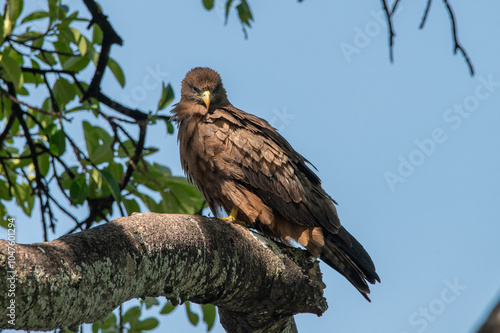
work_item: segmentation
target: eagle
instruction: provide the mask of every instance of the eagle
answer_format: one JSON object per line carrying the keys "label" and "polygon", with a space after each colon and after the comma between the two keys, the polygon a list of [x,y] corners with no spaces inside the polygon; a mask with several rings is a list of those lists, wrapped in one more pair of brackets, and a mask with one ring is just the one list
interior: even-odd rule
{"label": "eagle", "polygon": [[287,140],[265,120],[234,107],[229,101],[220,76],[216,71],[205,67],[196,67],[188,72],[182,82],[180,102],[172,109],[173,119],[178,124],[178,137],[181,163],[189,181],[201,191],[214,216],[218,217],[219,211],[223,209],[229,216],[226,221],[243,223],[274,239],[290,244],[294,241],[307,249],[313,256],[318,257],[341,274],[368,300],[369,289],[368,282],[372,284],[380,280],[370,257],[361,244],[341,225],[333,199],[323,189],[320,179],[311,168],[312,164],[294,149]]}

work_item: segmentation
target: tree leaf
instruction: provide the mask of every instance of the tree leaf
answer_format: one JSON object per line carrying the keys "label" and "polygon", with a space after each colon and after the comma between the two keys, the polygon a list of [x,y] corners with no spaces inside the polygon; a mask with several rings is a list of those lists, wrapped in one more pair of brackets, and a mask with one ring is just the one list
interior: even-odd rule
{"label": "tree leaf", "polygon": [[86,57],[78,56],[74,56],[72,57],[68,57],[65,61],[61,63],[62,68],[66,70],[74,71],[79,72],[86,68],[90,62],[90,61],[91,60]]}
{"label": "tree leaf", "polygon": [[10,34],[13,30],[16,24],[16,22],[21,13],[22,12],[24,3],[23,0],[17,0],[15,1],[9,1],[7,4],[6,12],[4,16],[4,30],[6,34]]}
{"label": "tree leaf", "polygon": [[210,304],[202,304],[201,306],[203,314],[203,320],[207,325],[207,331],[210,331],[213,327],[215,322],[216,316],[216,308],[214,305]]}
{"label": "tree leaf", "polygon": [[64,154],[66,147],[66,137],[65,133],[61,130],[57,130],[54,134],[50,136],[49,141],[49,149],[52,154],[58,156],[60,156]]}
{"label": "tree leaf", "polygon": [[70,189],[70,198],[72,199],[72,203],[75,205],[79,205],[83,203],[87,197],[88,193],[88,186],[86,182],[86,178],[85,175],[80,175],[74,179],[71,184]]}
{"label": "tree leaf", "polygon": [[66,105],[76,97],[76,89],[74,85],[70,83],[64,78],[59,78],[55,83],[53,87],[53,93],[56,100],[60,108],[64,109]]}
{"label": "tree leaf", "polygon": [[88,45],[89,43],[85,36],[83,36],[79,30],[74,28],[70,28],[71,32],[73,33],[74,39],[75,42],[78,48],[81,55],[84,56],[87,54]]}
{"label": "tree leaf", "polygon": [[22,74],[21,67],[13,58],[6,53],[2,53],[1,56],[1,64],[6,74],[6,79],[14,84],[15,90],[20,90],[24,83],[24,79]]}
{"label": "tree leaf", "polygon": [[206,9],[209,10],[213,9],[214,5],[214,0],[203,0],[203,4]]}
{"label": "tree leaf", "polygon": [[250,27],[251,25],[250,21],[252,21],[253,17],[249,6],[246,0],[241,0],[240,4],[236,7],[241,23]]}
{"label": "tree leaf", "polygon": [[228,20],[229,13],[233,0],[227,0],[225,8],[225,24],[227,24]]}
{"label": "tree leaf", "polygon": [[175,130],[173,125],[171,121],[167,119],[164,119],[164,121],[166,125],[167,129],[167,133],[169,134],[173,134]]}
{"label": "tree leaf", "polygon": [[38,11],[34,12],[25,17],[21,22],[21,24],[28,22],[45,18],[49,16],[48,12],[44,11]]}
{"label": "tree leaf", "polygon": [[[7,182],[0,180],[0,199],[9,200],[13,199],[12,198]],[[1,216],[0,218],[1,220]]]}
{"label": "tree leaf", "polygon": [[94,44],[101,45],[102,43],[103,37],[103,33],[101,28],[96,24],[95,24],[91,27],[93,27],[93,34],[92,43]]}
{"label": "tree leaf", "polygon": [[153,297],[147,297],[142,300],[141,299],[141,304],[145,304],[146,308],[146,309],[150,309],[152,307],[160,304],[157,298]]}
{"label": "tree leaf", "polygon": [[162,110],[172,102],[174,98],[174,92],[172,88],[170,82],[166,87],[163,81],[162,83],[162,94],[158,104],[158,111]]}
{"label": "tree leaf", "polygon": [[168,314],[175,310],[177,307],[173,305],[169,300],[164,306],[160,312],[160,314]]}
{"label": "tree leaf", "polygon": [[150,318],[145,319],[137,322],[132,328],[136,330],[137,331],[146,331],[151,330],[155,328],[159,325],[159,321],[155,318],[150,317]]}
{"label": "tree leaf", "polygon": [[199,321],[199,317],[197,313],[192,312],[190,305],[191,305],[190,302],[186,302],[185,305],[187,315],[190,322],[193,326],[195,326],[197,325]]}
{"label": "tree leaf", "polygon": [[97,126],[93,126],[85,120],[83,126],[85,140],[90,160],[97,165],[106,162],[111,162],[113,159],[113,151],[111,146],[112,142],[112,137],[103,129]]}
{"label": "tree leaf", "polygon": [[122,201],[124,205],[126,211],[129,217],[132,213],[139,212],[140,212],[140,207],[136,200],[132,199],[127,199],[123,198]]}
{"label": "tree leaf", "polygon": [[110,57],[108,60],[108,67],[111,71],[120,85],[123,87],[124,87],[125,83],[125,77],[123,72],[121,68],[115,60],[114,60]]}
{"label": "tree leaf", "polygon": [[118,182],[117,181],[109,171],[105,170],[100,170],[101,175],[102,175],[105,182],[110,190],[112,195],[117,202],[121,202],[121,193]]}
{"label": "tree leaf", "polygon": [[43,153],[45,154],[38,155],[37,159],[39,170],[42,176],[44,177],[47,175],[50,168],[50,163],[49,154],[47,153]]}
{"label": "tree leaf", "polygon": [[139,306],[134,306],[126,311],[126,312],[123,316],[123,323],[130,323],[131,325],[136,323],[138,320],[141,314],[141,310]]}

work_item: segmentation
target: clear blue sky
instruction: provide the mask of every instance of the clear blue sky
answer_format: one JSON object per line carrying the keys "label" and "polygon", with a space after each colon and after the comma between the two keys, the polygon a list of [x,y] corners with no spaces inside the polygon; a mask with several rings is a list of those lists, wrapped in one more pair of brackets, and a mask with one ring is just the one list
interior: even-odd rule
{"label": "clear blue sky", "polygon": [[[118,60],[126,73],[127,85],[121,90],[110,73],[106,73],[104,88],[110,96],[146,110],[155,108],[161,91],[147,78],[151,70],[173,85],[178,102],[180,83],[189,68],[208,65],[220,73],[232,105],[269,120],[292,145],[317,167],[326,191],[339,202],[339,212],[342,223],[366,248],[374,260],[383,283],[372,287],[372,303],[367,303],[346,280],[326,265],[322,266],[329,309],[322,317],[306,314],[296,316],[299,332],[473,332],[500,296],[500,217],[500,139],[498,127],[500,123],[500,24],[498,3],[453,1],[461,41],[471,57],[477,74],[471,78],[462,56],[453,54],[449,19],[441,1],[434,0],[425,30],[418,29],[425,4],[421,1],[403,1],[394,22],[397,33],[394,50],[395,64],[389,63],[386,25],[380,21],[380,1],[341,2],[337,1],[251,1],[255,21],[246,41],[233,12],[228,25],[224,26],[222,2],[212,12],[206,12],[199,1],[154,1],[140,2],[128,0],[119,2],[101,1],[104,11],[125,42],[123,47],[113,47],[113,57]],[[175,136],[165,135],[165,126],[157,126],[149,133],[147,144],[162,149],[155,158],[182,175]],[[204,332],[204,326],[191,327],[182,308],[164,318],[158,331]],[[39,224],[36,216],[29,218],[19,215],[19,242],[42,240],[42,234],[30,227]],[[70,8],[82,7],[79,1],[70,1]],[[213,332],[224,332],[218,323]],[[349,46],[355,53],[342,52]]]}

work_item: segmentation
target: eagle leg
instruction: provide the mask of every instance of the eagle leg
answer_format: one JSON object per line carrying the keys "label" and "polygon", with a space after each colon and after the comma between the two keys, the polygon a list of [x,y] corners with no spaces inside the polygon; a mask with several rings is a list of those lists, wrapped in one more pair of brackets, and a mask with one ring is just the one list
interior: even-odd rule
{"label": "eagle leg", "polygon": [[226,218],[220,218],[221,220],[232,223],[238,224],[244,226],[246,226],[246,223],[237,219],[238,211],[239,210],[237,206],[234,206],[231,211],[230,215]]}

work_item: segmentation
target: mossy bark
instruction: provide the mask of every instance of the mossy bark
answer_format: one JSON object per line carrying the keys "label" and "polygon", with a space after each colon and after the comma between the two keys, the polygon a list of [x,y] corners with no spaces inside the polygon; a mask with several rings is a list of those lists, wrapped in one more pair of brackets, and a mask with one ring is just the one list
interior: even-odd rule
{"label": "mossy bark", "polygon": [[30,330],[50,330],[94,322],[101,319],[123,302],[134,298],[163,296],[172,299],[203,304],[210,303],[218,306],[222,324],[228,332],[296,332],[293,315],[306,312],[321,315],[327,308],[318,262],[304,251],[278,244],[243,227],[216,219],[197,216],[144,213],[121,218],[83,232],[64,236],[54,241],[25,245],[15,244],[15,287],[14,296],[8,292],[12,282],[8,258],[8,241],[0,241],[0,309],[6,309],[15,299],[15,321],[0,313],[0,327]]}

